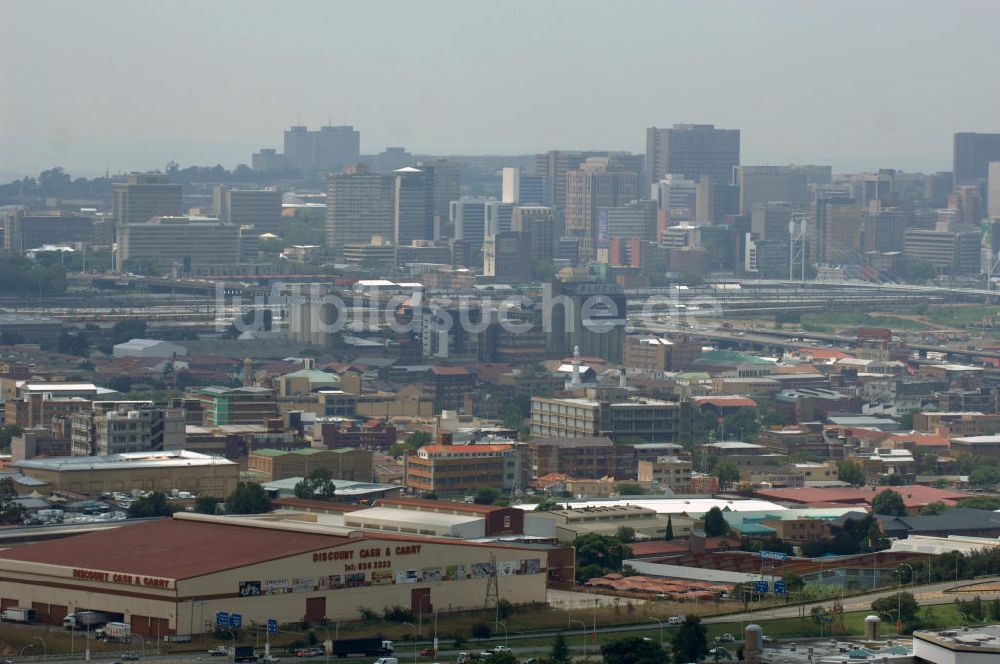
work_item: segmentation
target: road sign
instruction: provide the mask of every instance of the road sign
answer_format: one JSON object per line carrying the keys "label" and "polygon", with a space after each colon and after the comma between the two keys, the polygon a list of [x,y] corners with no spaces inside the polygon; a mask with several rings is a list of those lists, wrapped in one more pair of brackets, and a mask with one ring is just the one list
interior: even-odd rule
{"label": "road sign", "polygon": [[228,626],[229,622],[229,616],[228,612],[217,612],[216,617],[216,625],[223,626]]}
{"label": "road sign", "polygon": [[241,627],[242,621],[242,614],[232,613],[229,617],[229,626],[235,629]]}
{"label": "road sign", "polygon": [[788,555],[782,552],[760,551],[760,559],[784,561],[788,559]]}
{"label": "road sign", "polygon": [[274,634],[278,632],[278,624],[277,620],[273,619],[268,619],[267,624],[267,633]]}
{"label": "road sign", "polygon": [[767,581],[756,581],[754,585],[755,592],[760,593],[768,593],[769,589]]}
{"label": "road sign", "polygon": [[774,592],[777,594],[787,594],[787,586],[786,582],[781,580],[774,581]]}

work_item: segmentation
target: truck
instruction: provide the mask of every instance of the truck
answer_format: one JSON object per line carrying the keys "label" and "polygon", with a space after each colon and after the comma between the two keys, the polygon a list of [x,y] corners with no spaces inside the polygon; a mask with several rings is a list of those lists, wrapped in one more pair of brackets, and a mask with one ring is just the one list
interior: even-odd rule
{"label": "truck", "polygon": [[131,624],[123,622],[108,622],[102,627],[97,629],[94,636],[99,640],[126,642],[130,641],[131,637]]}
{"label": "truck", "polygon": [[70,630],[76,630],[95,629],[109,622],[122,621],[123,615],[119,613],[114,613],[102,611],[90,610],[76,610],[65,617],[63,621],[63,628]]}
{"label": "truck", "polygon": [[377,656],[392,655],[394,651],[394,643],[390,640],[386,640],[379,636],[367,638],[339,639],[332,641],[331,654],[343,658],[351,655],[362,656]]}
{"label": "truck", "polygon": [[1,611],[0,616],[4,622],[29,623],[34,622],[37,618],[36,610],[32,608],[20,607],[12,607]]}
{"label": "truck", "polygon": [[237,646],[233,648],[233,662],[257,662],[258,658],[256,652],[252,646]]}

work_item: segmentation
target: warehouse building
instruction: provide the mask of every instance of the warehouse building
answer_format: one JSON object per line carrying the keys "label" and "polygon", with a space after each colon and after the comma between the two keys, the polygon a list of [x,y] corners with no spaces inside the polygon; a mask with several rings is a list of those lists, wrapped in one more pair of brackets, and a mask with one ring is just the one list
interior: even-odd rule
{"label": "warehouse building", "polygon": [[244,626],[265,624],[270,618],[283,625],[291,622],[358,619],[362,608],[381,613],[384,607],[401,606],[424,612],[464,610],[483,607],[491,577],[496,577],[500,598],[515,604],[545,601],[548,550],[541,546],[469,542],[383,533],[365,533],[304,522],[308,514],[282,522],[273,515],[263,518],[179,514],[173,517],[4,550],[0,556],[5,572],[0,587],[3,607],[34,607],[42,623],[59,624],[67,613],[83,608],[122,613],[134,632],[147,638],[175,634],[201,634],[211,630],[218,612],[240,615]]}
{"label": "warehouse building", "polygon": [[11,466],[26,475],[46,483],[55,491],[87,495],[97,495],[108,492],[153,491],[168,492],[175,489],[213,496],[227,496],[235,489],[239,479],[239,465],[224,458],[210,456],[185,450],[124,453],[105,456],[83,456],[36,458],[13,462]]}

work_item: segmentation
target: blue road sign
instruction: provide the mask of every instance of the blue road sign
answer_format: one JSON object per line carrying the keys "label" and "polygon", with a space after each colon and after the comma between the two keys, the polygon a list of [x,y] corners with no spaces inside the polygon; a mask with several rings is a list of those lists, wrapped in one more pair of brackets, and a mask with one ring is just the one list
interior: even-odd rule
{"label": "blue road sign", "polygon": [[232,628],[240,628],[242,623],[242,618],[241,614],[233,613],[229,617],[229,626]]}
{"label": "blue road sign", "polygon": [[768,581],[756,581],[754,585],[755,592],[762,593],[768,593],[769,588],[768,587]]}
{"label": "blue road sign", "polygon": [[216,617],[216,625],[223,626],[228,626],[229,622],[229,616],[228,612],[217,612]]}
{"label": "blue road sign", "polygon": [[268,619],[267,624],[267,632],[273,634],[278,633],[278,624],[277,620],[273,619]]}
{"label": "blue road sign", "polygon": [[788,559],[788,555],[782,552],[760,551],[760,558],[765,560],[769,560],[784,561]]}
{"label": "blue road sign", "polygon": [[787,585],[785,581],[777,580],[774,584],[774,592],[777,594],[787,594]]}

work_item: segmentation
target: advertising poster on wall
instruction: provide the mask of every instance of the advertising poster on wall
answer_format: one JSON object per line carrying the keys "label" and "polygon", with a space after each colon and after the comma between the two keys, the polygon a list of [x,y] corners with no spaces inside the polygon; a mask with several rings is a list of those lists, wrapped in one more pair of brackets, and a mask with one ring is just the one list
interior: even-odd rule
{"label": "advertising poster on wall", "polygon": [[284,594],[290,592],[290,585],[288,579],[276,579],[274,580],[267,580],[265,584],[266,593],[270,595],[275,594]]}
{"label": "advertising poster on wall", "polygon": [[254,597],[262,594],[262,585],[260,581],[241,581],[239,584],[239,597]]}
{"label": "advertising poster on wall", "polygon": [[439,566],[434,568],[426,568],[422,570],[422,577],[424,582],[440,582],[443,578],[443,571]]}
{"label": "advertising poster on wall", "polygon": [[389,585],[393,583],[393,576],[392,572],[384,571],[374,571],[372,574],[372,585]]}
{"label": "advertising poster on wall", "polygon": [[473,578],[486,578],[491,575],[492,567],[490,562],[481,562],[479,563],[474,563],[472,569],[473,573],[472,574]]}

